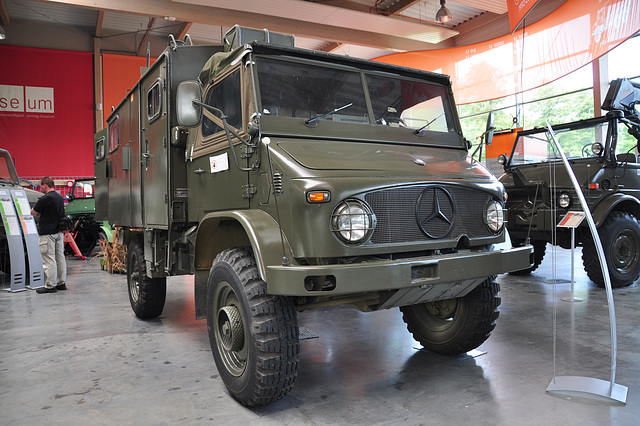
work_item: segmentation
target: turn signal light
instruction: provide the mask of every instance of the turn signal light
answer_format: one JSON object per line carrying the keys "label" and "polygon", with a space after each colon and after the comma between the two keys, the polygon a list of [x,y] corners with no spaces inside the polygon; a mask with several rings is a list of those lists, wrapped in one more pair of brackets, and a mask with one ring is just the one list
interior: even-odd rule
{"label": "turn signal light", "polygon": [[589,189],[591,189],[595,190],[599,189],[599,183],[590,183],[589,185]]}
{"label": "turn signal light", "polygon": [[328,191],[316,191],[312,192],[308,192],[307,195],[307,201],[310,203],[325,203],[330,201],[331,197],[330,192]]}

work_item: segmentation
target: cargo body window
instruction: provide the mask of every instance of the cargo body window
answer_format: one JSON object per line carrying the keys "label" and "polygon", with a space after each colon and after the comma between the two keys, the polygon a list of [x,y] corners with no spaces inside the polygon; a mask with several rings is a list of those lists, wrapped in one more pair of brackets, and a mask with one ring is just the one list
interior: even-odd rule
{"label": "cargo body window", "polygon": [[119,145],[119,117],[116,117],[113,121],[109,123],[109,148],[108,152],[111,153],[117,149]]}
{"label": "cargo body window", "polygon": [[147,115],[149,124],[159,117],[162,111],[162,82],[159,78],[151,87],[148,91],[147,96]]}
{"label": "cargo body window", "polygon": [[[242,128],[242,110],[241,99],[240,76],[240,71],[237,70],[216,84],[207,91],[205,98],[205,103],[221,110],[226,116],[227,123],[231,126],[238,130]],[[219,114],[215,114],[205,109],[202,125],[202,137],[206,138],[224,130],[222,121]]]}
{"label": "cargo body window", "polygon": [[103,137],[96,141],[95,148],[95,159],[98,161],[103,160],[105,156],[105,138]]}

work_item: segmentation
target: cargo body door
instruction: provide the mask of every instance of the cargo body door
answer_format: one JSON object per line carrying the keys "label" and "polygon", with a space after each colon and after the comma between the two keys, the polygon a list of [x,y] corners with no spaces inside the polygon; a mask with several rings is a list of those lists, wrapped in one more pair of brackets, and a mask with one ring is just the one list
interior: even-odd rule
{"label": "cargo body door", "polygon": [[169,140],[167,102],[166,56],[162,56],[147,76],[141,86],[141,109],[140,113],[141,125],[140,156],[142,180],[142,213],[144,226],[148,226],[164,228],[168,227],[168,156],[167,152]]}

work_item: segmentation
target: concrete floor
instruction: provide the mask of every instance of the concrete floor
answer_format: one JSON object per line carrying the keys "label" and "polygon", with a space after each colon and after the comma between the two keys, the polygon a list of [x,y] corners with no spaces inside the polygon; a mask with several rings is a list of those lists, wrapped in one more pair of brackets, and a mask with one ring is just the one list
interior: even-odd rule
{"label": "concrete floor", "polygon": [[[422,351],[408,333],[397,309],[367,314],[343,307],[299,313],[299,324],[319,337],[302,341],[298,378],[291,394],[283,400],[260,410],[250,410],[236,403],[226,392],[211,356],[205,321],[194,320],[192,276],[169,278],[166,307],[160,319],[145,322],[135,318],[129,305],[125,276],[101,272],[97,261],[68,257],[68,291],[49,294],[0,292],[0,423],[4,425],[91,425],[240,424],[263,425],[385,424],[430,425],[631,425],[640,423],[640,316],[640,286],[636,283],[630,287],[613,291],[617,318],[617,364],[616,383],[628,387],[627,405],[585,397],[545,393],[554,373],[553,340],[553,258],[550,245],[540,270],[528,277],[500,276],[502,304],[497,326],[491,337],[479,349],[481,355],[449,357]],[[605,292],[588,282],[577,250],[575,295],[585,301],[572,303],[559,300],[570,295],[570,251],[559,249],[556,254],[557,336],[556,375],[583,376],[609,380],[611,372],[609,320]]]}

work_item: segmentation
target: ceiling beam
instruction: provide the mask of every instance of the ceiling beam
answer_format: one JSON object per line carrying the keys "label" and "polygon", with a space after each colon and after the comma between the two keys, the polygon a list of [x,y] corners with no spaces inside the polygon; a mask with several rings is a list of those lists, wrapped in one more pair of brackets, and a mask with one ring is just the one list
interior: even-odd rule
{"label": "ceiling beam", "polygon": [[187,34],[189,30],[193,24],[192,22],[184,22],[179,28],[177,32],[176,39],[179,40],[183,40]]}
{"label": "ceiling beam", "polygon": [[295,34],[299,36],[338,42],[345,44],[352,44],[403,51],[412,50],[428,50],[438,47],[431,43],[401,37],[381,31],[377,32],[365,31],[320,23],[254,13],[248,13],[244,10],[234,10],[216,7],[197,5],[168,0],[37,0],[35,1],[70,5],[90,9],[157,17],[172,16],[179,21],[221,26],[229,26],[235,24],[251,27],[255,27],[257,22],[263,28],[267,28],[272,31]]}
{"label": "ceiling beam", "polygon": [[341,43],[335,42],[330,42],[316,50],[327,52],[332,52],[339,48],[341,45]]}
{"label": "ceiling beam", "polygon": [[7,9],[5,4],[5,0],[0,0],[0,20],[3,25],[10,25],[10,17]]}
{"label": "ceiling beam", "polygon": [[95,33],[95,37],[98,38],[102,37],[102,32],[104,17],[104,11],[99,10],[97,15]]}
{"label": "ceiling beam", "polygon": [[142,53],[144,53],[144,49],[145,45],[149,39],[152,30],[155,24],[156,20],[156,18],[149,18],[149,20],[147,28],[144,35],[141,40],[138,46],[137,53],[138,56],[142,56]]}
{"label": "ceiling beam", "polygon": [[385,12],[391,14],[395,14],[399,13],[416,4],[420,2],[420,0],[400,0],[392,4],[387,8],[386,8]]}

